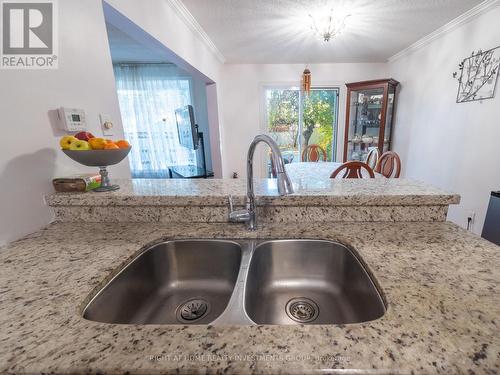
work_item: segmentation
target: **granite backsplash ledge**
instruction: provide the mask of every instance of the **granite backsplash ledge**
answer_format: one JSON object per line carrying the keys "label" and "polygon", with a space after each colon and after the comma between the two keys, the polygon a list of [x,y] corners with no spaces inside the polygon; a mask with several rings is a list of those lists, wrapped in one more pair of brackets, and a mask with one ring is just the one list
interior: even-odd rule
{"label": "granite backsplash ledge", "polygon": [[[340,222],[441,222],[446,220],[448,206],[321,206],[273,206],[268,207],[258,206],[256,210],[259,223],[280,223],[284,224],[306,222],[314,223],[325,222],[335,223]],[[193,204],[184,206],[54,206],[52,209],[56,222],[87,222],[120,223],[134,222],[139,223],[155,222],[168,223],[228,223],[229,206],[205,206]],[[244,206],[235,206],[237,210]]]}
{"label": "granite backsplash ledge", "polygon": [[[457,204],[460,200],[459,196],[413,181],[400,179],[344,180],[309,181],[294,181],[295,194],[280,197],[277,192],[276,181],[271,179],[256,180],[256,201],[259,221],[265,223],[290,223],[306,221],[315,222],[364,222],[368,221],[385,222],[445,221],[449,204]],[[71,222],[210,222],[228,222],[228,200],[231,195],[237,208],[243,207],[246,194],[246,180],[227,180],[128,180],[118,181],[121,186],[120,191],[104,193],[57,193],[47,196],[47,202],[52,208],[56,221]]]}

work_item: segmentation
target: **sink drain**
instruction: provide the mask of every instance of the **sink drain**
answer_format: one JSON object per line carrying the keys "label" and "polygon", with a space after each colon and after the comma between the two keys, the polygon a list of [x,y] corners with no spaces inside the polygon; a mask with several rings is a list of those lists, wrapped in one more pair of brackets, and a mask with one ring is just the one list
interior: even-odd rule
{"label": "sink drain", "polygon": [[319,313],[319,307],[315,302],[310,299],[302,297],[297,298],[293,298],[287,302],[285,310],[288,316],[293,320],[300,323],[307,323],[313,321],[318,317]]}
{"label": "sink drain", "polygon": [[199,298],[194,298],[189,300],[188,300],[178,306],[176,313],[176,317],[178,321],[183,322],[193,322],[202,318],[208,313],[210,305],[206,300]]}

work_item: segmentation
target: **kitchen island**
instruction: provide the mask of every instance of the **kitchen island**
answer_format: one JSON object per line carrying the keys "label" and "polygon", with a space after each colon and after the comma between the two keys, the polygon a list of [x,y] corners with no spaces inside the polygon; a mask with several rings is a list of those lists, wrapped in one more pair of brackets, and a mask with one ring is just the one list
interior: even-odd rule
{"label": "kitchen island", "polygon": [[[247,231],[243,225],[220,222],[199,222],[194,225],[171,222],[89,222],[59,221],[2,249],[0,253],[1,274],[0,279],[0,373],[98,373],[102,374],[207,373],[352,373],[498,373],[500,369],[500,339],[499,335],[500,297],[497,289],[500,282],[500,254],[498,247],[450,223],[438,221],[335,222],[314,222],[264,223],[254,232]],[[357,324],[335,325],[238,326],[168,325],[123,325],[99,323],[83,319],[82,311],[93,295],[137,254],[152,244],[163,240],[184,238],[294,238],[327,239],[344,243],[359,255],[378,284],[388,309],[380,319]],[[48,200],[53,204],[95,199],[113,206],[120,200],[120,193],[106,193],[101,196],[97,194],[55,195]],[[351,191],[347,198],[337,195],[338,202],[372,202],[366,193]],[[428,199],[435,205],[438,198],[453,201],[455,196],[427,190]],[[121,191],[134,204],[148,200],[142,192],[134,201],[129,191]],[[412,194],[423,203],[426,195],[420,187],[421,194]],[[211,200],[222,193],[205,193]],[[152,195],[164,203],[170,199]],[[389,201],[387,194],[381,196],[381,201]]]}
{"label": "kitchen island", "polygon": [[[418,182],[402,179],[301,179],[293,181],[294,193],[286,196],[279,196],[275,179],[261,179],[255,181],[256,203],[259,222],[264,223],[334,222],[399,221],[445,221],[449,204],[457,204],[460,200],[459,196]],[[138,180],[117,180],[121,187],[117,192],[80,194],[70,193],[60,193],[49,195],[46,200],[53,210],[57,221],[88,222],[182,222],[189,223],[228,222],[229,196],[237,207],[244,208],[246,196],[246,181],[242,179],[186,180],[175,180],[142,179]]]}

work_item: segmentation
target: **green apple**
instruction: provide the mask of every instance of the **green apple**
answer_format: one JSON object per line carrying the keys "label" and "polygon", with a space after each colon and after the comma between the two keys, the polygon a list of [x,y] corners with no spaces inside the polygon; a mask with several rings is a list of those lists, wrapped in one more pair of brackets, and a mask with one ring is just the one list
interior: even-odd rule
{"label": "green apple", "polygon": [[74,151],[78,151],[91,150],[91,148],[90,144],[86,141],[80,140],[78,140],[72,143],[71,144],[69,149]]}

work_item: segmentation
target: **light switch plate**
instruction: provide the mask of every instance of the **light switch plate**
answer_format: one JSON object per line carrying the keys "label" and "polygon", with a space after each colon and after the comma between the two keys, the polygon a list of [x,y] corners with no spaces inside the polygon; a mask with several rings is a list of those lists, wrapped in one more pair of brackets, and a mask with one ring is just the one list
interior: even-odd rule
{"label": "light switch plate", "polygon": [[100,114],[100,119],[102,131],[104,136],[113,136],[114,134],[114,125],[111,116],[104,114]]}

